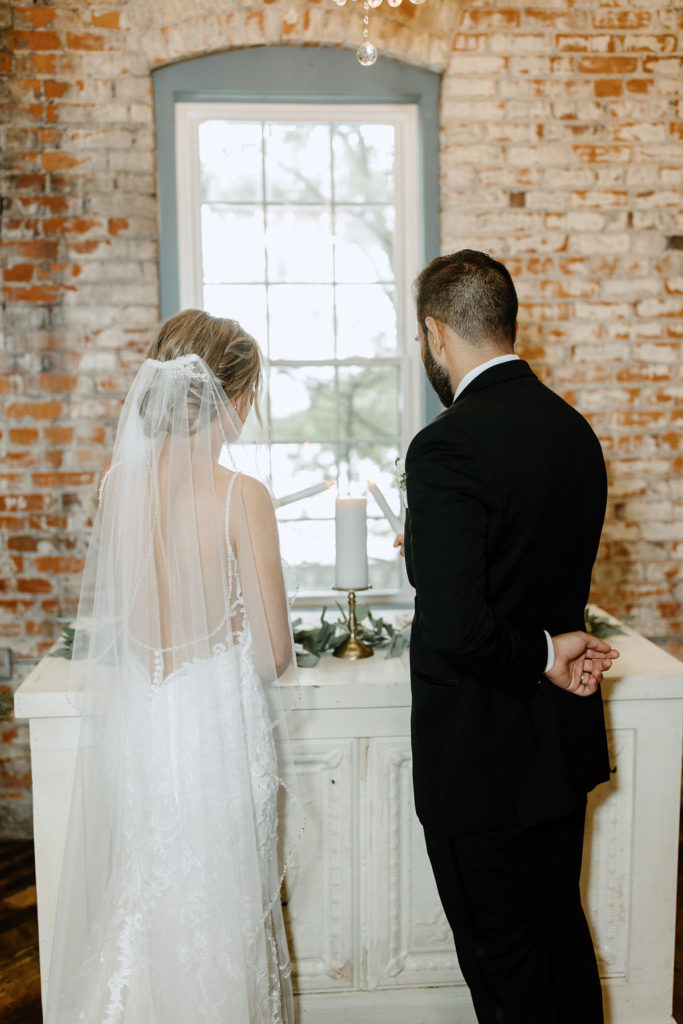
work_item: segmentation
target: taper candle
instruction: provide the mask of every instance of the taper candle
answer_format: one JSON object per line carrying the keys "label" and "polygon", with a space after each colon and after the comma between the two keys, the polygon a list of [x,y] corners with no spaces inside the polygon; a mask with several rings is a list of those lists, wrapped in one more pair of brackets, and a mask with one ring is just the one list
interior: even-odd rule
{"label": "taper candle", "polygon": [[335,533],[336,545],[335,586],[341,589],[362,589],[368,587],[367,538],[366,498],[337,498],[335,504]]}
{"label": "taper candle", "polygon": [[300,500],[306,497],[312,496],[327,490],[337,481],[329,480],[289,494],[275,500],[275,505],[277,508],[282,507]]}
{"label": "taper candle", "polygon": [[403,522],[392,510],[385,498],[378,485],[368,479],[367,483],[369,489],[393,530],[398,534],[403,533]]}

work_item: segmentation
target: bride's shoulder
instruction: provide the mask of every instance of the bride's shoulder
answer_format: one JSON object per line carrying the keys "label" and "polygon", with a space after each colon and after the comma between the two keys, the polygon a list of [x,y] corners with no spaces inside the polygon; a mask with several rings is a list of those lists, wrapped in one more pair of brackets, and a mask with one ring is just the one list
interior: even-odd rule
{"label": "bride's shoulder", "polygon": [[271,494],[267,487],[260,481],[254,477],[244,474],[240,474],[239,479],[239,483],[244,501],[249,504],[264,507],[273,508],[273,499]]}
{"label": "bride's shoulder", "polygon": [[252,505],[273,507],[273,500],[269,490],[261,481],[244,473],[237,473],[224,467],[217,465],[214,470],[216,485],[218,489],[227,493],[233,483],[238,490],[242,500]]}

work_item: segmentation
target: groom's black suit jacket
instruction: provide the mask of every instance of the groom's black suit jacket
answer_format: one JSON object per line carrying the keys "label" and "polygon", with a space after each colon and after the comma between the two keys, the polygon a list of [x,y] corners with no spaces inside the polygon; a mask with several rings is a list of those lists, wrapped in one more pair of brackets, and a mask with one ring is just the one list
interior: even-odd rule
{"label": "groom's black suit jacket", "polygon": [[585,419],[537,379],[526,362],[515,359],[486,369],[467,386],[451,407],[415,436],[406,455],[407,507],[405,534],[407,571],[416,593],[411,649],[413,772],[417,814],[425,827],[450,834],[485,828],[529,825],[577,810],[589,789],[610,776],[601,694],[584,699],[560,690],[543,677],[547,659],[546,630],[552,635],[584,628],[584,611],[605,511],[606,475],[600,444]]}

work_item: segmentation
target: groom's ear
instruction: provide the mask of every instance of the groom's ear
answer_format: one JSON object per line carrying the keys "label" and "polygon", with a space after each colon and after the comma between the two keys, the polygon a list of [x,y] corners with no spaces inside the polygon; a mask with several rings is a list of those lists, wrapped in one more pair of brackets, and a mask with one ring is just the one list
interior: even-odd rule
{"label": "groom's ear", "polygon": [[425,325],[427,328],[427,345],[431,344],[433,350],[433,354],[438,356],[442,355],[444,348],[444,342],[443,333],[444,325],[439,321],[430,316],[425,318]]}

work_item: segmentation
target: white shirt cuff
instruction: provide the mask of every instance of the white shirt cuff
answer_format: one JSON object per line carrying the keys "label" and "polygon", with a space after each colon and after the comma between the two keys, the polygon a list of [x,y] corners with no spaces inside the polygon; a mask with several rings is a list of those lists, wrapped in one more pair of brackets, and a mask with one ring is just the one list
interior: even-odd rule
{"label": "white shirt cuff", "polygon": [[547,661],[544,672],[546,673],[552,669],[554,664],[555,657],[554,650],[551,638],[548,632],[544,631],[547,643],[547,650],[548,654]]}

